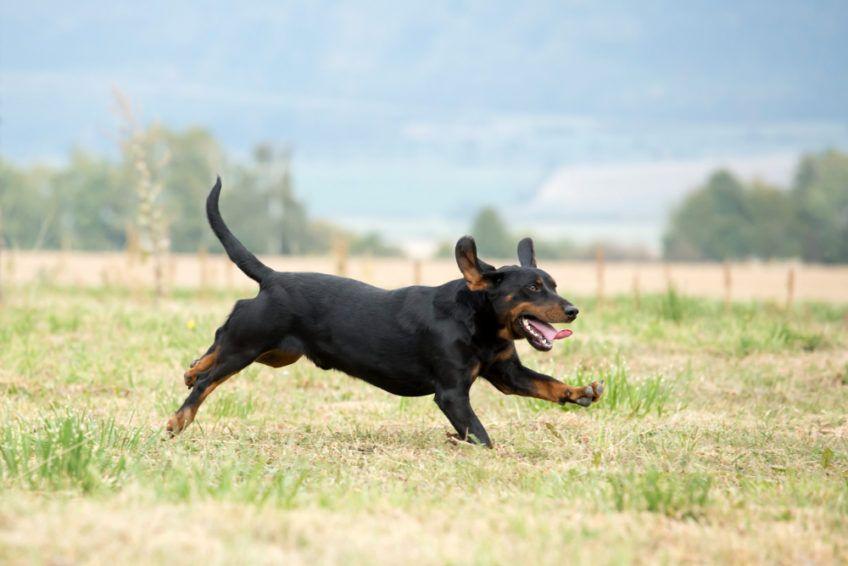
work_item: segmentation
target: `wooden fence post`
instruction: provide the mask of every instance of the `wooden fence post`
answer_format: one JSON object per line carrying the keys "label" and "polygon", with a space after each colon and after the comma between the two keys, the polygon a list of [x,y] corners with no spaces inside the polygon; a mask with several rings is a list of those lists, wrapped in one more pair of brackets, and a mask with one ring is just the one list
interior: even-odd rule
{"label": "wooden fence post", "polygon": [[4,248],[6,259],[6,269],[4,273],[4,280],[7,285],[13,286],[16,280],[16,262],[18,251],[17,247]]}
{"label": "wooden fence post", "polygon": [[792,308],[794,302],[795,288],[795,271],[794,267],[790,267],[787,276],[786,286],[787,290],[786,305],[787,310]]}
{"label": "wooden fence post", "polygon": [[59,257],[56,268],[56,279],[59,280],[68,269],[71,244],[70,238],[64,230],[60,238],[60,244]]}
{"label": "wooden fence post", "polygon": [[207,289],[209,281],[209,276],[208,253],[206,246],[200,246],[198,249],[197,255],[200,279],[199,283],[200,291],[204,291]]}
{"label": "wooden fence post", "polygon": [[667,292],[672,292],[674,289],[674,283],[672,277],[671,269],[669,263],[663,263],[663,269],[664,275],[666,282]]}
{"label": "wooden fence post", "polygon": [[346,276],[347,272],[348,256],[348,245],[344,238],[340,237],[336,237],[333,244],[333,248],[336,261],[336,274],[340,276]]}
{"label": "wooden fence post", "polygon": [[604,275],[605,268],[604,261],[604,249],[602,245],[598,245],[596,249],[596,260],[597,282],[597,303],[599,307],[604,303],[604,284],[605,280]]}
{"label": "wooden fence post", "polygon": [[638,269],[634,272],[633,281],[633,287],[634,305],[636,310],[640,310],[641,304],[641,288],[640,273]]}
{"label": "wooden fence post", "polygon": [[362,260],[362,280],[368,283],[373,283],[373,275],[374,271],[373,266],[373,257],[371,252],[369,250],[366,254]]}
{"label": "wooden fence post", "polygon": [[226,281],[226,286],[228,290],[232,290],[234,285],[235,264],[230,261],[225,257],[223,261],[224,263],[224,269]]}
{"label": "wooden fence post", "polygon": [[168,252],[162,260],[163,264],[167,261],[167,285],[169,289],[173,289],[176,285],[176,277],[178,264],[177,262],[177,258],[173,253]]}
{"label": "wooden fence post", "polygon": [[725,310],[730,310],[732,295],[732,277],[730,263],[726,261],[723,264],[723,272],[724,294],[724,306]]}
{"label": "wooden fence post", "polygon": [[422,280],[422,267],[420,259],[413,259],[413,285],[420,285]]}
{"label": "wooden fence post", "polygon": [[125,222],[125,248],[127,264],[130,267],[141,262],[142,252],[138,232],[130,221]]}
{"label": "wooden fence post", "polygon": [[3,226],[2,209],[0,209],[0,303],[4,302],[3,301],[3,265],[4,235]]}

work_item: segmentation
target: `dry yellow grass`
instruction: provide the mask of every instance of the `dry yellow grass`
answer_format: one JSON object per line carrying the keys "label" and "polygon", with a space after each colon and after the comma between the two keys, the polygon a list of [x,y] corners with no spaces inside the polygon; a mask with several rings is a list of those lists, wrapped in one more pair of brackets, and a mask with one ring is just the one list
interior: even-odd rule
{"label": "dry yellow grass", "polygon": [[638,309],[631,300],[610,297],[602,308],[576,296],[581,309],[574,336],[547,355],[519,347],[527,365],[576,383],[605,377],[609,387],[602,402],[586,410],[501,395],[481,379],[472,390],[474,405],[496,444],[491,451],[448,441],[449,426],[430,398],[400,399],[338,373],[320,371],[304,360],[281,370],[253,366],[226,383],[203,407],[196,423],[175,441],[162,441],[164,422],[186,393],[180,374],[207,345],[238,293],[178,293],[161,301],[120,288],[55,288],[33,285],[8,288],[0,325],[0,563],[72,563],[511,564],[726,563],[839,564],[848,561],[848,331],[845,308],[801,303],[788,312],[779,306],[734,304],[727,311],[720,301],[684,299],[674,295],[644,296]]}

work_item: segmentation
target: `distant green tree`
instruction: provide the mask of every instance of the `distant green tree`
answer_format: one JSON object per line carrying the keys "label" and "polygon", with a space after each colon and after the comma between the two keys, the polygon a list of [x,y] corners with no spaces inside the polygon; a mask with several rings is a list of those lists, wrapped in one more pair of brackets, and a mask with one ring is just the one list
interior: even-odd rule
{"label": "distant green tree", "polygon": [[672,215],[670,228],[664,238],[665,255],[674,259],[699,259],[720,260],[738,257],[744,253],[747,226],[751,219],[751,215],[742,184],[728,171],[719,171],[712,175],[705,186],[688,195],[682,204]]}
{"label": "distant green tree", "polygon": [[[645,260],[653,258],[651,252],[640,245],[623,245],[612,242],[577,244],[566,238],[548,239],[534,237],[536,256],[539,260],[595,259],[598,245],[603,245],[606,258],[613,260]],[[470,232],[475,238],[480,255],[513,263],[517,262],[517,243],[526,233],[519,235],[511,233],[496,211],[490,207],[481,210],[475,218]],[[446,241],[440,243],[433,256],[441,258],[453,258],[455,242]]]}
{"label": "distant green tree", "polygon": [[207,194],[217,174],[221,173],[226,164],[223,150],[209,131],[198,127],[177,131],[159,126],[152,126],[152,138],[158,142],[159,157],[165,161],[162,169],[164,206],[167,214],[172,251],[195,252],[198,248],[211,246],[215,240],[206,223],[204,202]]}
{"label": "distant green tree", "polygon": [[302,202],[295,197],[291,169],[291,158],[286,152],[283,169],[276,184],[275,191],[279,196],[282,212],[279,222],[278,231],[280,239],[279,252],[286,255],[295,255],[326,250],[320,249],[314,236],[314,232],[311,228],[306,208]]}
{"label": "distant green tree", "polygon": [[800,257],[806,261],[827,263],[848,262],[848,155],[835,151],[828,151],[820,154],[805,156],[800,162],[792,188],[788,191],[756,182],[745,186],[728,172],[721,171],[713,174],[705,185],[687,196],[683,203],[672,213],[664,239],[664,255],[671,259],[696,259],[718,260],[749,257],[770,258]]}
{"label": "distant green tree", "polygon": [[[233,166],[226,173],[223,181],[224,185],[220,207],[224,218],[230,228],[249,249],[257,253],[279,253],[279,249],[272,244],[278,240],[269,237],[274,231],[274,224],[268,212],[267,195],[255,169],[252,164]],[[210,236],[214,243],[211,249],[215,251],[223,251],[211,231]],[[202,200],[197,207],[202,211]]]}
{"label": "distant green tree", "polygon": [[747,236],[748,254],[764,259],[798,257],[802,255],[796,214],[791,197],[786,190],[755,181],[747,192],[747,196],[751,218],[751,226]]}
{"label": "distant green tree", "polygon": [[106,159],[92,155],[80,150],[73,150],[69,163],[56,174],[53,180],[54,187],[53,196],[57,211],[57,229],[59,244],[79,249],[94,250],[116,250],[125,248],[127,226],[133,205],[134,194],[126,184],[119,167]]}
{"label": "distant green tree", "polygon": [[792,256],[797,251],[791,236],[794,229],[793,213],[787,194],[775,188],[759,184],[752,188],[746,187],[728,171],[718,171],[712,175],[704,186],[688,195],[681,205],[672,213],[669,226],[663,240],[665,257],[672,259],[705,260],[721,260],[743,258],[755,256],[765,258]]}
{"label": "distant green tree", "polygon": [[485,207],[478,212],[474,219],[471,229],[471,234],[475,240],[479,255],[485,257],[504,259],[515,256],[517,243],[511,235],[505,223],[495,208]]}
{"label": "distant green tree", "polygon": [[[171,250],[190,253],[204,247],[220,253],[222,249],[207,225],[204,202],[217,173],[222,175],[225,186],[221,208],[229,226],[249,248],[259,253],[324,254],[330,250],[334,239],[343,238],[351,242],[353,247],[375,254],[393,254],[399,252],[370,233],[360,238],[326,222],[311,220],[304,205],[296,196],[292,180],[289,150],[276,151],[268,144],[257,146],[253,162],[229,164],[223,150],[209,131],[197,127],[179,131],[153,124],[143,130],[146,158],[156,169],[162,183],[161,201],[163,206]],[[124,248],[128,228],[137,227],[139,202],[134,182],[138,175],[136,157],[131,155],[127,146],[120,160],[114,161],[74,149],[65,165],[57,167],[38,166],[19,167],[0,158],[0,205],[4,212],[4,237],[8,246],[23,248],[57,248],[64,245],[80,249],[104,250]]]}
{"label": "distant green tree", "polygon": [[349,251],[351,255],[371,255],[379,257],[395,257],[404,255],[402,250],[385,242],[380,234],[376,232],[368,232],[359,236],[352,237],[349,246]]}
{"label": "distant green tree", "polygon": [[537,258],[541,260],[556,260],[571,259],[577,257],[581,249],[568,239],[548,240],[534,238],[534,247]]}
{"label": "distant green tree", "polygon": [[808,261],[829,263],[848,262],[848,155],[834,151],[828,151],[818,155],[810,155],[803,158],[798,168],[791,195],[794,207],[796,211],[800,244],[803,258]]}
{"label": "distant green tree", "polygon": [[0,158],[0,207],[3,211],[3,225],[5,242],[7,246],[19,248],[55,247],[59,240],[56,229],[57,205],[53,198],[53,180],[55,173],[52,169],[41,166],[34,166],[27,169],[20,168]]}

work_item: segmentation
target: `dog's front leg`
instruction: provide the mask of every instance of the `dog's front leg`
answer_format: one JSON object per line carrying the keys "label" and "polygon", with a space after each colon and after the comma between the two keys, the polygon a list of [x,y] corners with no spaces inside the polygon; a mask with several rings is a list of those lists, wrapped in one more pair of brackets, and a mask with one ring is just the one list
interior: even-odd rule
{"label": "dog's front leg", "polygon": [[568,402],[577,404],[585,407],[597,401],[602,395],[604,388],[603,381],[584,386],[570,386],[551,377],[534,371],[522,365],[516,354],[509,358],[495,363],[483,373],[484,377],[494,385],[497,389],[506,394],[514,394],[542,399],[561,404]]}
{"label": "dog's front leg", "polygon": [[492,444],[486,431],[471,407],[469,395],[470,383],[461,383],[451,387],[437,387],[434,401],[447,417],[456,430],[461,439],[471,443],[484,445],[491,448]]}

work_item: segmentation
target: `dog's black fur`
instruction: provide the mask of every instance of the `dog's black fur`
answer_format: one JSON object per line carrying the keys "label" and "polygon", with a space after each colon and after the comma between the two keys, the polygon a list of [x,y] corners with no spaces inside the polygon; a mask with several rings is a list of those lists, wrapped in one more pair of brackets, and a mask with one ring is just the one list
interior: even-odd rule
{"label": "dog's black fur", "polygon": [[575,388],[522,366],[512,341],[525,337],[536,349],[549,350],[552,344],[527,330],[525,316],[549,322],[572,322],[579,310],[557,294],[555,281],[537,266],[532,242],[528,237],[518,244],[519,266],[507,266],[497,269],[478,259],[474,239],[465,235],[456,245],[456,260],[464,277],[436,287],[414,286],[388,291],[351,279],[324,274],[276,272],[262,263],[237,240],[222,220],[218,207],[221,184],[220,177],[207,198],[207,219],[232,261],[261,287],[256,298],[238,301],[223,326],[218,329],[212,347],[185,373],[185,382],[192,392],[168,423],[170,434],[180,433],[193,419],[202,401],[222,382],[255,361],[278,368],[305,356],[322,369],[337,369],[399,396],[435,395],[435,401],[462,439],[491,446],[490,438],[469,403],[469,388],[480,375],[504,393],[537,397],[560,403],[571,402],[586,406],[597,400],[603,391],[602,382]]}

